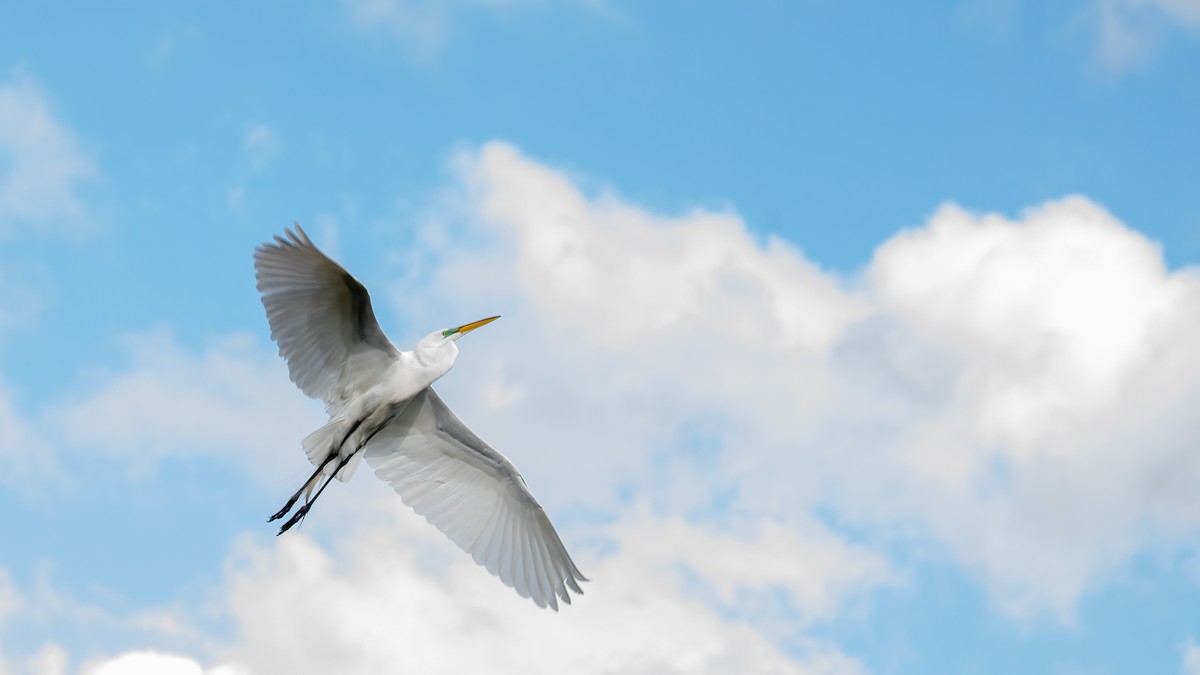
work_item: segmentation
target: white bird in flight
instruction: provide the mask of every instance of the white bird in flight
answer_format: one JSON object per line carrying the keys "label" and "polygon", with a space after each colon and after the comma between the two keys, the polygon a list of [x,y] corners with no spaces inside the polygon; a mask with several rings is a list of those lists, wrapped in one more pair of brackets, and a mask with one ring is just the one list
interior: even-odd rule
{"label": "white bird in flight", "polygon": [[411,352],[398,350],[383,333],[376,320],[366,288],[340,266],[324,255],[298,225],[255,250],[256,279],[274,340],[287,363],[292,381],[308,396],[324,400],[330,421],[301,441],[315,472],[269,520],[283,519],[303,494],[305,502],[280,528],[280,535],[302,519],[334,477],[347,482],[362,457],[409,505],[500,580],[540,606],[558,609],[558,600],[571,603],[569,591],[583,593],[578,582],[587,580],[576,567],[551,523],[513,463],[474,434],[450,411],[430,385],[451,370],[458,354],[456,339],[500,317],[493,317],[426,335]]}

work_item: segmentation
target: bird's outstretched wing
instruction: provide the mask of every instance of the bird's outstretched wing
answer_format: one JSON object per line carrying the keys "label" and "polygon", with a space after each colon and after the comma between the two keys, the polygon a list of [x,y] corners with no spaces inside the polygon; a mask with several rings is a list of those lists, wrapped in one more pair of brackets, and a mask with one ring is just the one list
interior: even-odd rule
{"label": "bird's outstretched wing", "polygon": [[586,580],[571,559],[549,519],[512,463],[472,433],[447,407],[431,388],[427,388],[411,400],[405,410],[367,444],[364,457],[380,478],[388,482],[406,503],[487,569],[524,597],[531,598],[538,606],[558,609],[558,599],[570,604],[570,592],[583,593],[578,582]]}
{"label": "bird's outstretched wing", "polygon": [[287,230],[273,242],[260,245],[254,254],[257,283],[271,328],[271,333],[288,365],[292,381],[308,396],[324,400],[329,409],[337,408],[350,394],[372,385],[399,353],[382,332],[376,320],[367,289],[345,270],[323,254],[297,224],[294,232]]}

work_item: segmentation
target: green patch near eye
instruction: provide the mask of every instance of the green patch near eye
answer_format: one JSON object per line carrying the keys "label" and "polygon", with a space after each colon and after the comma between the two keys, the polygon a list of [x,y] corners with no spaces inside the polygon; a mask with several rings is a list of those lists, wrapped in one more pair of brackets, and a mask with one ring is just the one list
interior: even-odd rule
{"label": "green patch near eye", "polygon": [[447,338],[454,333],[458,332],[458,328],[454,328],[448,329],[442,331],[443,338]]}

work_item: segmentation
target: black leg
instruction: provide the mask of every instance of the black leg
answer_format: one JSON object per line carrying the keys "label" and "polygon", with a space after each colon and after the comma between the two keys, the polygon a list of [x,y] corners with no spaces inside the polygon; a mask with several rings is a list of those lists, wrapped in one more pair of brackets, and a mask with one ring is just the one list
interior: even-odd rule
{"label": "black leg", "polygon": [[284,523],[277,535],[281,535],[302,520],[307,514],[315,502],[341,469],[345,467],[354,455],[354,452],[343,459],[328,477],[314,495]]}
{"label": "black leg", "polygon": [[288,513],[306,489],[321,473],[328,464],[337,457],[337,452],[332,450],[324,461],[319,465],[313,473],[289,499],[281,509],[269,518],[268,522],[272,522],[281,518]]}
{"label": "black leg", "polygon": [[272,522],[281,518],[288,513],[301,496],[317,478],[323,470],[338,454],[338,450],[345,445],[351,435],[359,428],[365,418],[361,418],[352,425],[343,438],[342,442],[330,450],[328,455],[313,473],[289,499],[281,509],[269,518],[268,522]]}

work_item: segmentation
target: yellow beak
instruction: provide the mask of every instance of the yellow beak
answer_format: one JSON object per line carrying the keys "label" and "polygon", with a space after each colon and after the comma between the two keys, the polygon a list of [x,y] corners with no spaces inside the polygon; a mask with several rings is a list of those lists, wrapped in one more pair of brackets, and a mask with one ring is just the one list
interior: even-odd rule
{"label": "yellow beak", "polygon": [[501,316],[494,316],[444,331],[444,337],[452,338],[456,340],[460,337],[478,328],[494,321]]}

